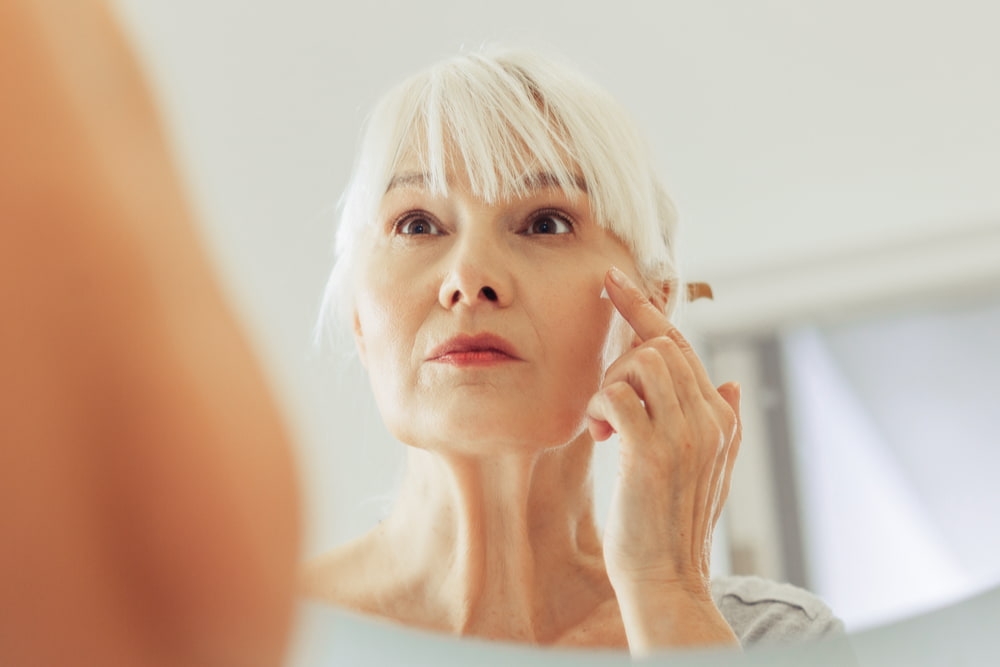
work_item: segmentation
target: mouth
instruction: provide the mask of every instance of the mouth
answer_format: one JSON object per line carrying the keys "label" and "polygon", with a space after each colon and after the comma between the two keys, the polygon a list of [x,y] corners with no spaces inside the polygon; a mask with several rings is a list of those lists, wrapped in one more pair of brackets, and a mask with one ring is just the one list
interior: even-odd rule
{"label": "mouth", "polygon": [[430,361],[458,365],[486,365],[510,361],[522,361],[515,349],[508,341],[497,335],[488,333],[482,333],[474,335],[459,335],[432,349],[426,360]]}

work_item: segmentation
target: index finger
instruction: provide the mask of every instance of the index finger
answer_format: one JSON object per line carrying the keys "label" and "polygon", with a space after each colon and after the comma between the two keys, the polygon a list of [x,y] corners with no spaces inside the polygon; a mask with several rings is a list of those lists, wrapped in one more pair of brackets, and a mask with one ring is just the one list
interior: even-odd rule
{"label": "index finger", "polygon": [[680,333],[670,322],[664,313],[660,311],[627,275],[616,267],[612,266],[606,274],[605,285],[609,297],[615,307],[643,342],[656,337],[669,336],[683,346],[688,346],[687,342]]}
{"label": "index finger", "polygon": [[665,336],[670,338],[675,342],[687,361],[706,397],[718,395],[702,363],[691,345],[681,333],[669,320],[629,278],[619,269],[613,266],[607,273],[605,283],[609,298],[617,309],[643,342],[652,338]]}

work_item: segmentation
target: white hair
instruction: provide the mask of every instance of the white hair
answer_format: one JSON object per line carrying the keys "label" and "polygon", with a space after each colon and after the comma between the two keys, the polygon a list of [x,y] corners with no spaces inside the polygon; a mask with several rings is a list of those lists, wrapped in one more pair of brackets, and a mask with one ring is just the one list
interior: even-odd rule
{"label": "white hair", "polygon": [[597,224],[611,231],[629,247],[648,289],[669,281],[673,287],[664,308],[669,316],[683,300],[676,250],[676,212],[658,177],[644,141],[627,112],[608,93],[570,67],[529,51],[492,49],[464,54],[437,64],[405,80],[381,98],[368,120],[353,175],[341,201],[341,216],[336,238],[334,267],[325,290],[319,328],[327,331],[337,322],[342,330],[354,314],[354,282],[363,241],[375,227],[378,207],[402,159],[415,158],[428,179],[427,187],[437,194],[447,195],[447,173],[459,157],[474,193],[487,202],[524,196],[531,185],[526,169],[553,175],[557,185],[572,195],[582,181]]}

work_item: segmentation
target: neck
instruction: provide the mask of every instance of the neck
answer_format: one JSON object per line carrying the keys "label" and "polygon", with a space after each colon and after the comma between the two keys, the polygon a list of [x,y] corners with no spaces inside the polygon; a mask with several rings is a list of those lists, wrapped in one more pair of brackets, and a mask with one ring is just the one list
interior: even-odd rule
{"label": "neck", "polygon": [[386,574],[412,591],[411,599],[421,599],[420,609],[413,609],[421,625],[431,624],[457,633],[547,643],[606,598],[610,590],[604,572],[601,548],[593,518],[590,465],[593,443],[585,434],[572,443],[556,449],[479,458],[439,454],[417,449],[410,450],[407,474],[394,510],[383,526],[382,535],[392,554],[393,571]]}

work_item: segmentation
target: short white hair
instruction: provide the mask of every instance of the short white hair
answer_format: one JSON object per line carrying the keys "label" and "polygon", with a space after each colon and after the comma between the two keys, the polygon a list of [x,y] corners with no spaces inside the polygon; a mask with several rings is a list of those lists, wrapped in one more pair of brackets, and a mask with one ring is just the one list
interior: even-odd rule
{"label": "short white hair", "polygon": [[325,290],[319,325],[321,331],[336,324],[342,329],[354,318],[354,281],[365,238],[375,227],[379,205],[402,160],[415,158],[428,179],[427,187],[437,194],[447,195],[447,173],[459,156],[474,193],[488,203],[527,194],[526,168],[550,174],[568,194],[578,190],[580,177],[597,223],[612,232],[629,247],[648,289],[669,281],[673,287],[664,309],[670,316],[683,299],[676,253],[677,218],[675,209],[659,178],[644,141],[629,114],[607,92],[568,65],[530,51],[492,48],[460,55],[427,68],[390,90],[376,105],[367,122],[353,176],[341,200],[334,266]]}

